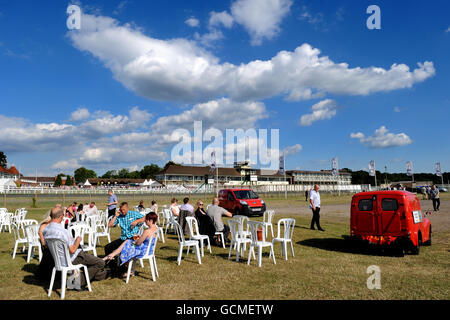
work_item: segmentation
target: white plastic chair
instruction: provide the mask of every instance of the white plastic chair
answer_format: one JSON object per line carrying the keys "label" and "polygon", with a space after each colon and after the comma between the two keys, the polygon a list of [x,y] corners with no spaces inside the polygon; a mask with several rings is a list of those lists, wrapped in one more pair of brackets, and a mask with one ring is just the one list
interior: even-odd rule
{"label": "white plastic chair", "polygon": [[167,234],[169,227],[173,230],[175,227],[176,219],[171,210],[169,209],[164,209],[165,216],[166,222],[165,234]]}
{"label": "white plastic chair", "polygon": [[226,248],[225,243],[224,233],[222,232],[215,232],[215,235],[219,235],[220,236],[223,248]]}
{"label": "white plastic chair", "polygon": [[267,236],[268,230],[269,225],[271,230],[272,235],[272,239],[274,236],[273,229],[273,225],[272,223],[275,212],[274,210],[269,210],[265,212],[264,211],[263,222],[264,226]]}
{"label": "white plastic chair", "polygon": [[106,223],[103,216],[99,216],[95,218],[94,237],[94,243],[96,243],[100,244],[99,239],[102,237],[107,237],[109,244],[111,241],[110,234],[108,225],[109,221],[113,218],[112,216]]}
{"label": "white plastic chair", "polygon": [[[69,226],[68,230],[70,234],[74,239],[78,237],[78,235],[81,239],[80,245],[83,250],[86,251],[93,251],[93,256],[97,256],[96,248],[94,240],[94,234],[91,229],[87,224],[83,223],[78,223],[74,224],[71,224],[71,226]],[[84,238],[87,233],[88,237],[88,244],[84,244]]]}
{"label": "white plastic chair", "polygon": [[[246,238],[247,237],[251,238],[251,232],[249,231],[249,227],[246,223],[250,220],[249,217],[241,215],[236,215],[231,219],[236,220],[239,222],[239,227],[238,232],[239,230],[239,236]],[[245,228],[244,229],[244,224],[246,224]]]}
{"label": "white plastic chair", "polygon": [[[239,253],[241,252],[242,257],[244,257],[244,252],[246,247],[246,243],[251,244],[252,240],[248,238],[242,236],[239,231],[240,225],[240,224],[239,220],[231,219],[228,222],[229,228],[230,226],[231,240],[229,253],[228,260],[230,260],[233,244],[237,251],[236,252],[236,260],[238,263],[239,259]],[[241,245],[242,247],[242,252],[241,249]]]}
{"label": "white plastic chair", "polygon": [[[144,262],[143,264],[144,259],[148,259],[149,260],[150,268],[152,276],[153,281],[156,281],[155,273],[158,278],[159,276],[156,261],[155,255],[154,255],[157,243],[157,238],[153,238],[155,233],[160,233],[157,228],[149,237],[149,244],[147,248],[147,250],[145,254],[142,258],[138,258],[142,268],[144,268]],[[133,264],[134,265],[136,263],[135,259],[131,259],[133,260],[129,261],[126,283],[128,284]],[[152,241],[155,241],[153,247],[152,246]],[[152,249],[151,251],[149,250]]]}
{"label": "white plastic chair", "polygon": [[28,254],[27,259],[27,263],[29,263],[32,255],[32,253],[34,257],[34,251],[36,247],[38,248],[39,256],[39,261],[41,261],[42,257],[42,252],[40,240],[38,233],[39,229],[39,225],[37,224],[32,224],[25,227],[25,233],[27,237]]}
{"label": "white plastic chair", "polygon": [[6,232],[6,228],[8,228],[8,232],[11,233],[12,220],[13,214],[8,212],[1,214],[0,228],[0,232],[2,232],[3,228],[4,228]]}
{"label": "white plastic chair", "polygon": [[[199,234],[199,229],[197,221],[195,217],[186,217],[186,220],[188,224],[190,235],[190,240],[197,240],[200,242],[201,252],[202,257],[204,257],[204,240],[207,240],[207,246],[210,252],[211,253],[212,253],[211,248],[209,237],[210,236],[204,235]],[[187,253],[189,253],[189,246],[188,249]]]}
{"label": "white plastic chair", "polygon": [[[287,259],[288,261],[287,252],[287,243],[290,243],[292,257],[294,257],[294,252],[292,240],[293,233],[295,226],[295,219],[289,218],[283,218],[285,219],[280,219],[278,222],[278,226],[277,237],[272,240],[273,245],[277,242],[281,242],[281,248],[282,256],[284,256],[286,261]],[[283,236],[280,236],[281,232],[281,224],[283,224]]]}
{"label": "white plastic chair", "polygon": [[26,246],[28,242],[23,226],[23,225],[18,226],[17,224],[13,223],[12,228],[15,240],[14,251],[13,249],[12,259],[15,259],[16,252],[19,245],[23,243],[23,247],[22,252],[24,252],[26,248]]}
{"label": "white plastic chair", "polygon": [[[251,236],[251,242],[249,255],[248,260],[248,265],[250,265],[251,255],[252,252],[254,257],[255,246],[258,248],[258,267],[261,267],[262,259],[262,249],[265,247],[270,247],[270,253],[269,258],[272,257],[274,264],[276,264],[275,255],[274,256],[273,246],[272,242],[266,242],[266,231],[264,227],[264,223],[256,221],[249,221],[248,224],[250,228]],[[262,230],[262,241],[258,240],[258,229]]]}
{"label": "white plastic chair", "polygon": [[92,292],[87,267],[81,264],[77,265],[72,264],[70,255],[67,243],[59,239],[46,239],[46,242],[52,255],[53,259],[55,263],[55,267],[53,268],[50,285],[48,295],[49,298],[52,292],[56,271],[60,271],[62,276],[61,283],[61,299],[65,298],[66,283],[68,271],[76,271],[80,273],[81,268],[84,268],[84,272],[86,279],[86,281],[89,291]]}
{"label": "white plastic chair", "polygon": [[175,221],[174,224],[176,232],[178,237],[179,245],[179,252],[177,261],[178,265],[180,265],[182,256],[183,249],[185,246],[189,248],[190,246],[194,246],[195,251],[197,256],[198,263],[201,264],[201,259],[199,247],[199,244],[197,240],[185,240],[184,234],[182,229],[180,225]]}

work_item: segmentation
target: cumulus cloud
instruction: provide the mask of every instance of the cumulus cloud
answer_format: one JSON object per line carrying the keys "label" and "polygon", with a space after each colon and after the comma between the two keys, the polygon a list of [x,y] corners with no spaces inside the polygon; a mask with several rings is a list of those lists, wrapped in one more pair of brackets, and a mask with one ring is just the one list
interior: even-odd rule
{"label": "cumulus cloud", "polygon": [[310,126],[314,122],[320,120],[330,119],[336,115],[338,107],[336,101],[329,99],[321,101],[316,104],[312,106],[312,114],[303,115],[301,118],[300,123],[301,126]]}
{"label": "cumulus cloud", "polygon": [[231,28],[233,25],[234,19],[229,13],[225,11],[221,12],[216,12],[212,11],[210,14],[209,25],[211,27],[220,27]]}
{"label": "cumulus cloud", "polygon": [[286,147],[283,151],[285,155],[286,156],[295,154],[301,151],[304,148],[299,144],[294,144],[296,145]]}
{"label": "cumulus cloud", "polygon": [[374,135],[366,137],[362,132],[355,133],[351,133],[350,137],[353,139],[357,139],[361,141],[359,142],[371,148],[379,149],[382,148],[386,148],[409,145],[412,141],[409,136],[404,133],[394,134],[389,132],[389,131],[385,126],[381,126],[380,128],[376,130]]}
{"label": "cumulus cloud", "polygon": [[281,21],[289,12],[292,4],[292,0],[236,0],[231,7],[231,13],[235,21],[243,26],[251,36],[251,45],[260,45],[264,39],[270,40],[279,34]]}
{"label": "cumulus cloud", "polygon": [[185,22],[185,24],[186,24],[191,27],[198,27],[200,24],[199,20],[194,17],[192,17],[188,18]]}
{"label": "cumulus cloud", "polygon": [[327,93],[346,95],[366,95],[378,92],[384,92],[411,87],[416,83],[421,82],[434,75],[435,71],[433,62],[418,63],[418,68],[411,70],[407,65],[394,63],[389,69],[378,67],[351,67],[346,63],[336,63],[326,56],[321,56],[320,50],[304,43],[293,51],[281,51],[269,60],[256,60],[238,65],[222,62],[210,52],[198,46],[198,42],[181,39],[160,40],[146,36],[138,29],[127,24],[121,26],[117,20],[107,17],[83,14],[83,29],[69,31],[68,35],[74,46],[80,50],[89,52],[103,62],[105,66],[111,70],[115,78],[126,87],[140,95],[155,100],[190,102],[205,102],[224,97],[237,101],[259,100],[285,94],[287,100],[295,101],[323,96]]}
{"label": "cumulus cloud", "polygon": [[88,109],[84,108],[80,108],[71,113],[70,121],[80,121],[86,119],[90,117],[90,113]]}

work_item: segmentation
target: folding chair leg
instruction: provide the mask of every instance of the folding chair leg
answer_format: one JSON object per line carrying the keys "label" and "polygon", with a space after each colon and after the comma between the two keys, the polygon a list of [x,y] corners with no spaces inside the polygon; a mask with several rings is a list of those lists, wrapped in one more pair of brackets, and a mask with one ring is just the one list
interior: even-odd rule
{"label": "folding chair leg", "polygon": [[156,258],[153,254],[152,260],[154,261],[152,261],[154,265],[157,278],[158,277],[159,277],[158,269],[157,268]]}
{"label": "folding chair leg", "polygon": [[92,290],[89,277],[87,266],[83,266],[86,279],[86,283],[88,287],[89,292],[92,292]]}
{"label": "folding chair leg", "polygon": [[[276,264],[275,256],[273,248],[273,246],[271,246],[271,250],[270,248],[272,255],[274,264]],[[287,259],[287,252],[286,254],[286,261]]]}
{"label": "folding chair leg", "polygon": [[[230,245],[229,253],[228,260],[230,260],[232,248],[233,248],[233,245]],[[236,243],[235,244],[236,246]]]}
{"label": "folding chair leg", "polygon": [[294,257],[294,253],[293,244],[291,240],[290,243],[291,249],[292,257]]}
{"label": "folding chair leg", "polygon": [[156,280],[154,266],[151,260],[149,258],[151,272],[153,281],[155,282]]}
{"label": "folding chair leg", "polygon": [[287,262],[288,258],[287,249],[287,244],[284,240],[283,245],[284,250],[283,250],[285,255],[285,259]]}
{"label": "folding chair leg", "polygon": [[31,253],[33,249],[33,247],[31,246],[29,246],[28,250],[27,263],[29,263],[31,258]]}
{"label": "folding chair leg", "polygon": [[12,259],[15,259],[16,252],[18,245],[18,244],[16,241],[14,248]]}
{"label": "folding chair leg", "polygon": [[200,249],[198,244],[196,244],[195,247],[197,258],[200,265],[201,263]]}

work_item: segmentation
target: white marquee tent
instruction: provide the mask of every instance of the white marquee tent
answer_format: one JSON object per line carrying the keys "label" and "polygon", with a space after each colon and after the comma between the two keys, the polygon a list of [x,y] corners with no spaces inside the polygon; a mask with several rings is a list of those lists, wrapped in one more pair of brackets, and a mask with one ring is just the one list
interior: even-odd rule
{"label": "white marquee tent", "polygon": [[4,192],[6,190],[10,188],[15,188],[16,186],[16,185],[13,179],[0,179],[0,192]]}

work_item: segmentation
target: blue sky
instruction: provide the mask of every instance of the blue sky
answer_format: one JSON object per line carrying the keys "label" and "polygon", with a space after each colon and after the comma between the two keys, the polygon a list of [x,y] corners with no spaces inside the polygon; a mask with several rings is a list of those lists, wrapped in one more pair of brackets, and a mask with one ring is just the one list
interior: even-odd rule
{"label": "blue sky", "polygon": [[[415,172],[432,172],[436,161],[441,161],[443,171],[450,171],[450,149],[446,140],[449,136],[450,102],[449,90],[450,8],[448,1],[301,1],[294,0],[166,1],[18,1],[0,1],[0,149],[7,154],[9,163],[17,166],[25,174],[51,175],[61,172],[69,173],[83,165],[101,174],[107,170],[126,167],[134,169],[150,163],[163,164],[170,159],[174,142],[170,136],[175,129],[183,128],[192,131],[193,120],[202,120],[205,128],[280,129],[280,149],[288,149],[286,168],[307,170],[330,169],[332,157],[339,157],[339,166],[359,170],[375,159],[378,171],[405,172],[405,162],[412,160]],[[81,30],[68,30],[66,9],[70,3],[82,8]],[[366,8],[374,3],[381,8],[381,30],[368,30]]]}

